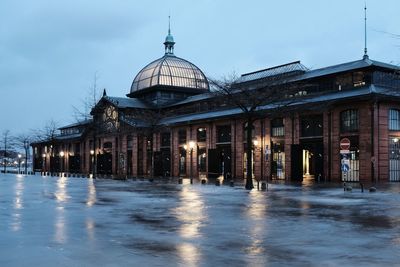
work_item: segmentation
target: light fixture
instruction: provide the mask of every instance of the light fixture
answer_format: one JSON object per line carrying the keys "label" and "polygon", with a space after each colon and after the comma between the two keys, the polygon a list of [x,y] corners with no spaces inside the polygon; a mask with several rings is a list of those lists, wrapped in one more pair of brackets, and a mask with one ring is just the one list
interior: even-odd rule
{"label": "light fixture", "polygon": [[182,147],[186,150],[187,150],[187,146],[186,144]]}
{"label": "light fixture", "polygon": [[399,138],[393,138],[393,142],[396,143],[399,141]]}
{"label": "light fixture", "polygon": [[64,152],[62,151],[58,154],[62,157],[64,157]]}
{"label": "light fixture", "polygon": [[253,141],[254,146],[257,146],[259,142],[257,141],[259,140],[255,139]]}
{"label": "light fixture", "polygon": [[90,150],[90,154],[93,155],[94,155],[94,150]]}
{"label": "light fixture", "polygon": [[192,149],[195,147],[195,142],[194,141],[190,141],[189,144],[189,148]]}
{"label": "light fixture", "polygon": [[45,152],[44,154],[43,152],[42,157],[45,158],[46,156]]}
{"label": "light fixture", "polygon": [[18,154],[18,155],[19,160],[22,156],[21,154]]}

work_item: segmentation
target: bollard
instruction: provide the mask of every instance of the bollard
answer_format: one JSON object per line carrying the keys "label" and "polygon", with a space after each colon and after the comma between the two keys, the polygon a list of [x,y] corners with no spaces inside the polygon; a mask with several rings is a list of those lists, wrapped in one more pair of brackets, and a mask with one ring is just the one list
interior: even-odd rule
{"label": "bollard", "polygon": [[151,178],[150,177],[149,182],[154,182],[154,178]]}
{"label": "bollard", "polygon": [[230,187],[234,187],[234,181],[232,180],[230,180]]}
{"label": "bollard", "polygon": [[206,179],[202,179],[201,182],[202,185],[205,185],[207,183]]}
{"label": "bollard", "polygon": [[216,186],[220,186],[221,183],[219,179],[216,179],[215,184]]}
{"label": "bollard", "polygon": [[181,178],[178,179],[178,184],[182,184],[183,183],[183,179]]}
{"label": "bollard", "polygon": [[362,194],[364,191],[364,187],[363,183],[360,183],[361,190]]}
{"label": "bollard", "polygon": [[193,184],[193,178],[190,178],[190,184]]}
{"label": "bollard", "polygon": [[370,187],[369,190],[369,192],[373,193],[371,192],[376,192],[377,188],[376,190],[376,187]]}
{"label": "bollard", "polygon": [[266,182],[262,182],[261,185],[261,189],[262,191],[266,191],[267,189],[267,183]]}

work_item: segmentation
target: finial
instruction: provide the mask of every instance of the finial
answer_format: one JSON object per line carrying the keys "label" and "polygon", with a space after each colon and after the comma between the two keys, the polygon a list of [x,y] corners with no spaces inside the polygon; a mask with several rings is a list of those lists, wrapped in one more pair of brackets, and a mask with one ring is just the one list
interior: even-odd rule
{"label": "finial", "polygon": [[367,8],[366,3],[365,1],[364,12],[364,54],[363,59],[367,59],[369,58],[367,52]]}
{"label": "finial", "polygon": [[103,92],[103,97],[107,96],[106,89],[104,87]]}
{"label": "finial", "polygon": [[164,43],[165,47],[165,55],[174,55],[173,49],[174,51],[174,44],[175,44],[172,34],[171,36],[170,20],[170,16],[168,16],[168,35],[167,35]]}
{"label": "finial", "polygon": [[168,17],[168,33],[170,36],[170,14]]}

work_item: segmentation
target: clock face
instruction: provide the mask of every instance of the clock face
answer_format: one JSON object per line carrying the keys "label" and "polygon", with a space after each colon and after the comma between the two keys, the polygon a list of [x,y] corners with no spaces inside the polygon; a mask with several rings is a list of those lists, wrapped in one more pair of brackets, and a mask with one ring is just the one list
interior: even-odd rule
{"label": "clock face", "polygon": [[108,130],[106,131],[111,131],[116,129],[118,124],[118,113],[114,106],[109,106],[105,108],[103,116],[105,128]]}

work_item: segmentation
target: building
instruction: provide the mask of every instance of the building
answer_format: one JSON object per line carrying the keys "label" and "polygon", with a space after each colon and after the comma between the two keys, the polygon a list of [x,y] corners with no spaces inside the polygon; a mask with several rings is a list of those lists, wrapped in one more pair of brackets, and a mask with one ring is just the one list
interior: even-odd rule
{"label": "building", "polygon": [[[34,168],[38,171],[76,173],[119,178],[148,176],[209,178],[214,177],[228,177],[239,180],[245,176],[247,159],[246,152],[245,123],[242,110],[230,102],[225,101],[210,91],[209,81],[202,71],[193,64],[174,55],[174,40],[169,31],[165,41],[165,52],[164,56],[148,64],[136,76],[127,97],[110,97],[104,92],[103,96],[91,112],[93,119],[62,127],[59,136],[32,144],[34,153]],[[253,177],[257,180],[291,180],[314,179],[318,181],[362,181],[366,182],[389,181],[400,181],[400,67],[372,60],[365,53],[363,59],[309,71],[299,61],[242,75],[234,85],[255,93],[272,88],[290,88],[295,92],[282,97],[282,101],[291,100],[289,109],[284,112],[274,112],[276,106],[270,104],[260,105],[257,109],[262,116],[254,122],[252,151]]]}

